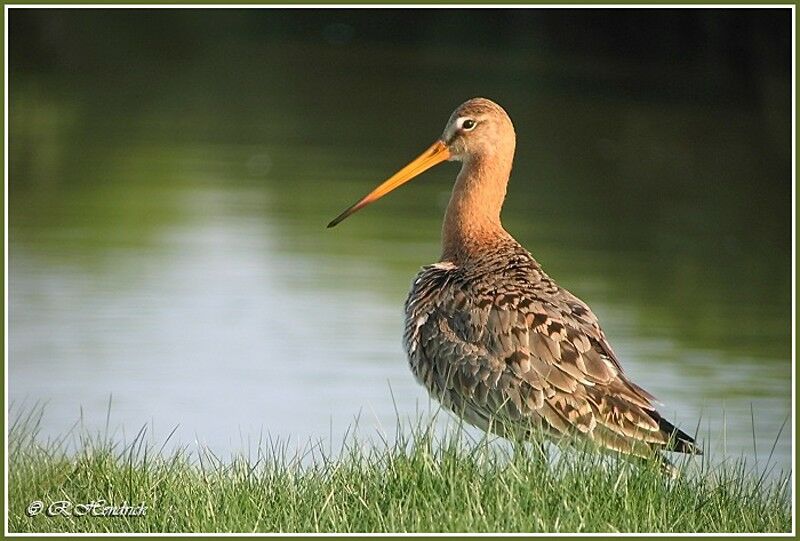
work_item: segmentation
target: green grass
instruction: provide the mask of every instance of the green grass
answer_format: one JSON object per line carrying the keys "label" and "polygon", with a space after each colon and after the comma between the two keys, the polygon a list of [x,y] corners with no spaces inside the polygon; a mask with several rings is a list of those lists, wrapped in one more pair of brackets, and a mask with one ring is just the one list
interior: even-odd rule
{"label": "green grass", "polygon": [[[490,441],[469,441],[454,430],[443,436],[434,434],[425,423],[398,431],[397,443],[364,443],[350,435],[337,454],[314,445],[303,454],[290,453],[287,445],[263,441],[255,458],[238,457],[223,462],[209,451],[165,450],[145,443],[144,430],[128,445],[114,444],[106,436],[91,436],[82,430],[58,441],[43,442],[37,435],[36,416],[31,414],[12,425],[9,436],[9,531],[14,532],[566,532],[624,531],[634,532],[791,532],[789,476],[767,481],[740,461],[713,467],[700,457],[687,459],[683,475],[673,481],[664,478],[655,464],[634,464],[584,448],[544,459],[533,446],[513,448]],[[26,509],[33,500],[84,503],[102,499],[112,504],[146,504],[147,514],[137,517],[28,516]]]}

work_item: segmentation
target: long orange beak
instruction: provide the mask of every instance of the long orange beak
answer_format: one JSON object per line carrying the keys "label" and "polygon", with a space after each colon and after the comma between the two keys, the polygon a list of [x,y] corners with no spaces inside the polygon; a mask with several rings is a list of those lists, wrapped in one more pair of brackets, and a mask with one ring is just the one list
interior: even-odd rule
{"label": "long orange beak", "polygon": [[369,204],[375,201],[439,163],[446,160],[450,157],[450,151],[442,141],[438,140],[423,153],[356,203],[347,209],[328,224],[328,228],[334,227],[352,214]]}

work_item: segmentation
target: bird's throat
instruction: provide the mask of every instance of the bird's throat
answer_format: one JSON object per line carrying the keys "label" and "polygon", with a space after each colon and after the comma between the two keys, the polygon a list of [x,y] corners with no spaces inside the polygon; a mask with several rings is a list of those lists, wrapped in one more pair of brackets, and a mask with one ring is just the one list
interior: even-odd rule
{"label": "bird's throat", "polygon": [[506,161],[473,159],[464,162],[455,184],[445,215],[442,233],[442,261],[463,262],[480,254],[508,236],[501,224],[500,216],[511,168],[511,160]]}

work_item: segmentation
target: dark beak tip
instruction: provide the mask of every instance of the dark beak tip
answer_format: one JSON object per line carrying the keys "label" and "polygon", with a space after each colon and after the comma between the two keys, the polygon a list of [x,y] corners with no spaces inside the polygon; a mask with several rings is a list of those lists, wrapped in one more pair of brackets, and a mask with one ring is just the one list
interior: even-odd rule
{"label": "dark beak tip", "polygon": [[335,218],[327,224],[326,228],[328,229],[332,228],[336,226],[340,223],[347,217],[347,213],[343,213]]}

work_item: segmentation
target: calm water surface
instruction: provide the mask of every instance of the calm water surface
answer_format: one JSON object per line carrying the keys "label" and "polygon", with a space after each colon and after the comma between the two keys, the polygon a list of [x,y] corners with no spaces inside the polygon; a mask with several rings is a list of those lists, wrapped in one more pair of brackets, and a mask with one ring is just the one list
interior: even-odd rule
{"label": "calm water surface", "polygon": [[394,432],[397,410],[404,419],[429,408],[428,398],[409,373],[401,345],[403,301],[417,268],[438,259],[440,219],[458,166],[445,164],[329,232],[324,224],[432,142],[456,104],[474,95],[492,96],[507,107],[518,129],[518,156],[504,213],[505,224],[557,281],[593,306],[630,376],[662,400],[664,412],[719,453],[765,460],[773,446],[776,468],[791,469],[791,412],[790,255],[790,181],[788,135],[779,109],[750,110],[680,98],[615,98],[613,77],[603,91],[588,91],[556,63],[482,51],[461,51],[458,60],[429,51],[314,49],[298,45],[265,45],[236,61],[214,52],[165,74],[140,68],[116,80],[17,73],[11,93],[9,317],[9,388],[12,410],[44,402],[43,434],[62,435],[81,417],[91,429],[102,429],[112,396],[112,425],[130,435],[147,423],[156,441],[177,426],[176,441],[207,444],[222,454],[239,451],[265,434],[301,445],[308,440],[338,441],[358,416],[361,433]]}

